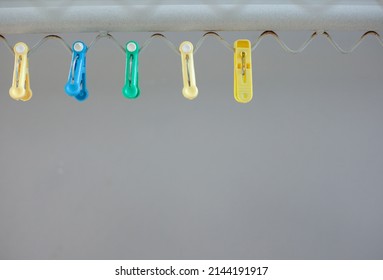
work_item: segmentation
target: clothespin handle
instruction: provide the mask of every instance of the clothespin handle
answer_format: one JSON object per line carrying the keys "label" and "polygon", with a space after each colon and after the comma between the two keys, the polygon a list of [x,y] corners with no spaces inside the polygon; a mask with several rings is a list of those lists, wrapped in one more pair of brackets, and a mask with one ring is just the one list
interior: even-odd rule
{"label": "clothespin handle", "polygon": [[251,43],[249,40],[245,40],[241,39],[234,42],[234,97],[237,102],[242,103],[246,103],[250,102],[253,96],[252,77],[252,72],[251,49]]}
{"label": "clothespin handle", "polygon": [[139,46],[137,42],[133,41],[129,41],[126,45],[126,57],[125,80],[125,84],[122,90],[123,96],[130,99],[134,99],[138,97],[140,93],[140,89],[138,83],[139,77],[138,66],[138,62]]}
{"label": "clothespin handle", "polygon": [[30,88],[29,72],[28,53],[29,49],[27,45],[22,42],[18,42],[14,47],[14,51],[15,57],[13,78],[12,85],[9,91],[10,96],[14,99],[17,100],[27,101],[31,99],[32,95],[32,92]]}
{"label": "clothespin handle", "polygon": [[183,88],[182,93],[185,98],[191,100],[197,97],[198,93],[198,89],[196,85],[193,54],[193,47],[192,43],[188,41],[183,41],[179,48],[181,56],[182,69],[183,81]]}
{"label": "clothespin handle", "polygon": [[87,46],[81,41],[75,41],[72,47],[72,59],[68,77],[68,81],[64,88],[67,94],[73,97],[77,100],[81,102],[88,98],[88,91],[86,87],[86,60]]}

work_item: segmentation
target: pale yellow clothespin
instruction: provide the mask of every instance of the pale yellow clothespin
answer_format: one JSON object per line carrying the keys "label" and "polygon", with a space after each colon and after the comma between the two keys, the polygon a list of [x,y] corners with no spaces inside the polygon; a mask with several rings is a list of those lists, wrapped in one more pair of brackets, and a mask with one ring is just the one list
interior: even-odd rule
{"label": "pale yellow clothespin", "polygon": [[17,100],[27,101],[31,99],[32,95],[32,92],[30,88],[29,74],[28,63],[28,59],[27,55],[29,50],[28,46],[22,42],[18,42],[14,47],[15,60],[14,67],[13,80],[12,85],[9,91],[10,96],[14,99]]}
{"label": "pale yellow clothespin", "polygon": [[184,86],[182,92],[183,96],[188,99],[191,100],[197,97],[198,93],[198,89],[196,85],[196,84],[193,55],[193,46],[191,42],[185,41],[183,42],[182,42],[179,48],[181,54],[182,66],[183,84]]}
{"label": "pale yellow clothespin", "polygon": [[251,42],[248,40],[238,40],[234,42],[234,97],[237,102],[242,103],[247,103],[251,101],[253,95],[252,82],[252,73],[251,50]]}

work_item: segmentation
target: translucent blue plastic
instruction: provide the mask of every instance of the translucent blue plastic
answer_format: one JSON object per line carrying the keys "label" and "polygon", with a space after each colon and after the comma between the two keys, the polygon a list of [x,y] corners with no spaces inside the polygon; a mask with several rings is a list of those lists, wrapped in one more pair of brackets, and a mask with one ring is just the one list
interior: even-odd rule
{"label": "translucent blue plastic", "polygon": [[72,47],[72,59],[68,77],[68,81],[64,88],[66,93],[70,96],[81,102],[87,99],[89,94],[86,86],[86,54],[88,49],[86,45],[81,41],[75,41]]}

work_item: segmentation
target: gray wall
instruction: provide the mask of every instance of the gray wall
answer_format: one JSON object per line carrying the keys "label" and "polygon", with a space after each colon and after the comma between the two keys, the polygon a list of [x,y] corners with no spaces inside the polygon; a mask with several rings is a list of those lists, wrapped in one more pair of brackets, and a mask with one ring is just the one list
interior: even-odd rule
{"label": "gray wall", "polygon": [[[181,93],[182,84],[180,59],[160,40],[156,40],[140,55],[140,74],[141,96],[138,100],[125,100],[121,94],[124,78],[125,57],[109,40],[101,40],[88,54],[88,86],[91,98],[81,105],[62,91],[68,75],[70,56],[57,41],[48,41],[30,59],[31,84],[34,95],[30,103],[15,102],[8,95],[13,69],[13,58],[4,46],[0,46],[0,244],[0,259],[219,259],[223,258],[288,259],[383,259],[383,147],[383,93],[382,88],[383,50],[374,38],[369,38],[351,55],[340,55],[323,37],[315,40],[301,55],[286,54],[272,38],[264,40],[253,55],[254,100],[248,105],[237,104],[232,97],[233,66],[231,53],[211,37],[207,40],[194,58],[200,95],[194,102],[184,99]],[[185,39],[197,43],[202,33],[171,33],[167,36],[177,45]],[[309,33],[282,33],[282,37],[291,47],[296,47],[308,37]],[[348,46],[358,39],[361,33],[333,33],[342,46]],[[133,38],[142,44],[151,34],[145,33],[115,34],[121,44]],[[7,36],[11,42],[24,41],[32,46],[42,35]],[[240,37],[255,39],[259,33],[222,33],[229,43]],[[65,34],[68,43],[80,38],[89,43],[96,34]]]}

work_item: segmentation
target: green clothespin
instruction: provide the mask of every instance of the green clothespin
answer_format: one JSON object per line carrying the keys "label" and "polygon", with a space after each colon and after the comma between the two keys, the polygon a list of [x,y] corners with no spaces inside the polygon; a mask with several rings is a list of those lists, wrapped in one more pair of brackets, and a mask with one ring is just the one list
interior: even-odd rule
{"label": "green clothespin", "polygon": [[138,97],[140,93],[140,90],[138,84],[139,75],[138,74],[138,60],[139,46],[137,42],[133,41],[129,41],[126,45],[126,63],[125,80],[125,84],[122,90],[123,96],[130,99],[134,99]]}

